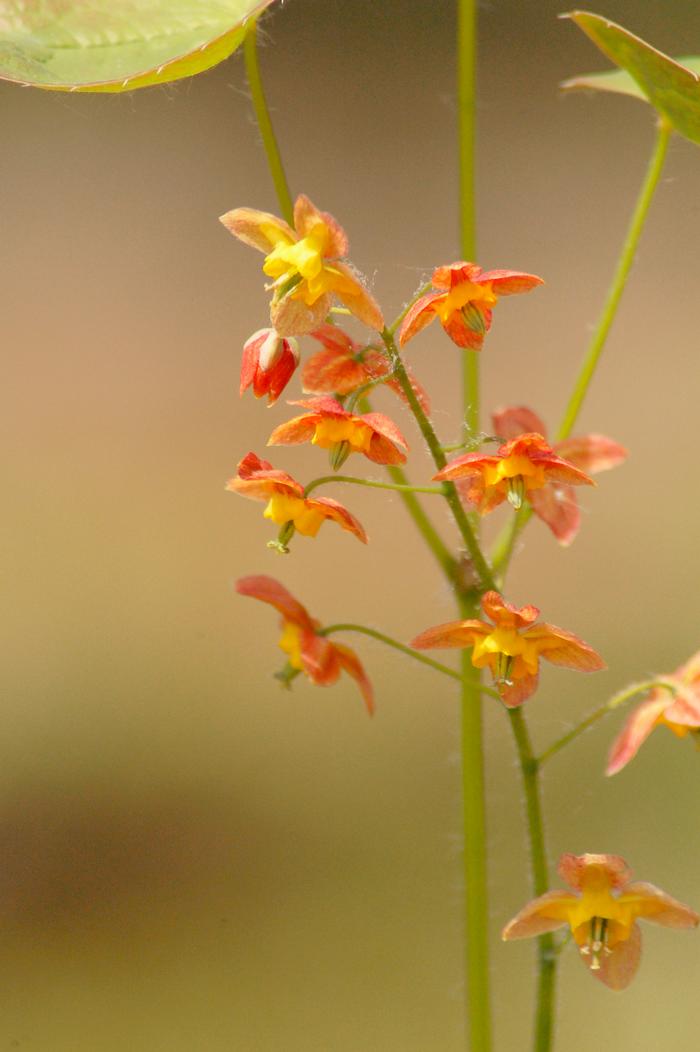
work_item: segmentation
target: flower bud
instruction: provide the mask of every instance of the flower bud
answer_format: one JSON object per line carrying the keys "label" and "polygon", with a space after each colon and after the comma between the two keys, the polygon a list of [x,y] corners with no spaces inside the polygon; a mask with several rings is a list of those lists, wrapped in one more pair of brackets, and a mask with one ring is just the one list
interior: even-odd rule
{"label": "flower bud", "polygon": [[269,407],[274,404],[288,383],[299,362],[298,344],[296,340],[281,337],[272,327],[256,331],[246,342],[243,349],[240,385],[241,396],[248,387],[252,386],[255,397],[260,398],[267,394]]}

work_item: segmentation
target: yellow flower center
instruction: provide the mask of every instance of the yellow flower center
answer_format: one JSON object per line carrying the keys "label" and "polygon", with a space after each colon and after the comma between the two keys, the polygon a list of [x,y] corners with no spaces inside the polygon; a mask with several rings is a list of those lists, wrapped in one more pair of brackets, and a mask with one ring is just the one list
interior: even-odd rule
{"label": "yellow flower center", "polygon": [[304,535],[315,537],[324,519],[324,515],[317,507],[309,506],[303,498],[296,497],[285,494],[274,494],[269,501],[263,513],[264,517],[279,525],[283,525],[289,522],[293,523],[298,532]]}
{"label": "yellow flower center", "polygon": [[585,955],[591,954],[593,958],[592,968],[600,967],[599,957],[602,953],[610,951],[614,945],[629,938],[636,917],[639,913],[633,902],[611,895],[609,876],[602,867],[591,867],[582,878],[582,895],[568,907],[568,921],[575,940]]}
{"label": "yellow flower center", "polygon": [[303,671],[303,666],[301,658],[301,630],[299,626],[285,620],[282,634],[278,645],[287,656],[289,663],[293,669]]}
{"label": "yellow flower center", "polygon": [[[509,674],[502,677],[508,679],[521,677],[526,674],[536,674],[538,670],[538,649],[536,641],[527,639],[513,627],[496,626],[492,632],[474,644],[472,655],[472,664],[478,668],[489,667],[496,672],[500,665],[506,665]],[[517,660],[507,663],[499,662],[500,654]]]}
{"label": "yellow flower center", "polygon": [[498,463],[494,465],[487,464],[484,468],[484,482],[487,487],[495,487],[506,480],[522,477],[526,491],[542,488],[546,482],[544,466],[536,464],[529,458],[520,454],[501,458]]}
{"label": "yellow flower center", "polygon": [[330,448],[344,441],[351,447],[352,451],[366,454],[369,452],[373,431],[368,425],[361,421],[343,418],[330,417],[320,420],[316,427],[312,442],[321,448]]}
{"label": "yellow flower center", "polygon": [[442,323],[447,322],[453,313],[460,310],[468,304],[473,304],[488,309],[496,304],[498,296],[493,292],[491,282],[477,283],[465,281],[460,283],[447,293],[444,299],[435,303],[435,310]]}

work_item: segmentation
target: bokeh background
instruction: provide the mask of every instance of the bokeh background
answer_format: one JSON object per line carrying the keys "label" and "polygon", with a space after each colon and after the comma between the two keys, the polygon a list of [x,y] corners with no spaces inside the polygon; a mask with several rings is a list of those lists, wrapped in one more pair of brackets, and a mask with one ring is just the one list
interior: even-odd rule
{"label": "bokeh background", "polygon": [[[123,96],[66,96],[2,85],[3,487],[3,727],[0,772],[0,1048],[51,1052],[273,1052],[454,1052],[462,1048],[458,711],[449,683],[369,641],[353,639],[377,687],[378,715],[370,722],[350,680],[324,691],[300,681],[285,694],[271,677],[281,661],[275,612],[233,594],[235,577],[256,571],[279,576],[322,621],[361,620],[403,639],[453,614],[450,598],[393,494],[329,491],[355,509],[372,536],[368,550],[329,525],[314,543],[299,537],[287,559],[265,550],[270,531],[257,506],[223,491],[245,451],[262,452],[270,429],[291,411],[237,396],[240,347],[267,319],[259,256],[232,240],[217,215],[240,204],[277,211],[238,56],[193,81]],[[585,525],[573,549],[564,552],[537,520],[531,524],[508,589],[511,600],[540,604],[547,619],[578,632],[606,655],[610,671],[588,678],[549,668],[528,712],[541,747],[630,680],[674,668],[698,647],[698,428],[697,247],[700,242],[700,152],[676,139],[617,323],[578,429],[606,431],[631,449],[630,462],[583,496]],[[551,0],[495,0],[479,12],[479,262],[543,274],[546,288],[500,305],[483,359],[486,404],[529,403],[554,427],[602,299],[653,139],[653,116],[633,99],[561,96],[559,80],[606,64]],[[352,255],[391,317],[435,265],[457,257],[453,4],[447,0],[289,0],[265,20],[264,75],[292,185],[338,216],[351,234]],[[638,875],[700,905],[699,758],[691,746],[659,731],[628,770],[607,782],[601,771],[621,715],[597,727],[548,766],[545,783],[550,852],[614,851],[627,857]],[[602,1039],[616,1049],[694,1050],[700,947],[697,937],[647,927],[641,974],[623,996],[590,981],[572,952],[562,964],[558,1049],[583,1052]],[[498,1049],[528,1048],[532,990],[532,945],[499,943],[499,927],[530,897],[517,774],[504,713],[487,705],[494,992]],[[673,55],[700,51],[700,7],[692,0],[607,0],[604,11]],[[447,441],[458,437],[457,354],[437,326],[410,347],[410,360],[434,397],[436,424]],[[304,448],[277,451],[274,462],[305,479],[325,471],[323,454]],[[378,398],[413,441],[412,476],[427,479],[429,465],[406,412],[387,394]]]}

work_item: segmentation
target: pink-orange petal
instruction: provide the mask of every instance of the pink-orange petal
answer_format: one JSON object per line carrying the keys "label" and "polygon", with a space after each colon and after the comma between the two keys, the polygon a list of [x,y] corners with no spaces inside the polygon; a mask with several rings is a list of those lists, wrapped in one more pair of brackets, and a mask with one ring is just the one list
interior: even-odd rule
{"label": "pink-orange petal", "polygon": [[314,413],[308,413],[291,419],[277,426],[270,435],[267,445],[290,444],[298,444],[310,441],[314,434],[319,415]]}
{"label": "pink-orange petal", "polygon": [[496,687],[503,702],[508,708],[515,708],[520,706],[536,692],[538,685],[539,678],[537,674],[527,674],[513,679],[512,683],[497,683]]}
{"label": "pink-orange petal", "polygon": [[528,498],[534,512],[550,529],[561,545],[568,546],[574,541],[580,527],[581,514],[573,487],[569,485],[562,485],[551,483],[538,490],[533,490],[528,493]]}
{"label": "pink-orange petal", "polygon": [[544,424],[534,411],[522,406],[509,406],[496,409],[492,415],[492,422],[495,434],[506,442],[518,437],[521,433],[537,433],[546,438],[546,430]]}
{"label": "pink-orange petal", "polygon": [[326,638],[318,635],[314,632],[303,632],[300,644],[300,656],[304,671],[315,685],[328,686],[334,684],[339,677],[341,668],[335,646]]}
{"label": "pink-orange petal", "polygon": [[408,310],[402,322],[398,337],[400,346],[403,346],[433,321],[437,316],[435,312],[435,304],[444,299],[444,294],[432,292],[420,297]]}
{"label": "pink-orange petal", "polygon": [[334,644],[340,665],[357,683],[369,715],[373,715],[375,710],[374,697],[372,685],[356,653],[349,647],[339,644]]}
{"label": "pink-orange petal", "polygon": [[283,616],[287,620],[307,631],[313,633],[320,623],[311,618],[304,606],[294,598],[280,582],[266,575],[250,575],[237,580],[235,586],[237,592],[242,595],[258,599],[275,607]]}
{"label": "pink-orange petal", "polygon": [[630,905],[636,915],[648,921],[673,929],[689,929],[697,927],[700,922],[700,915],[689,906],[677,900],[652,884],[645,882],[631,882],[623,888],[618,900],[621,904]]}
{"label": "pink-orange petal", "polygon": [[374,330],[381,332],[384,327],[384,320],[382,312],[378,304],[372,295],[363,285],[356,271],[350,265],[345,263],[335,262],[332,268],[344,277],[343,289],[336,291],[336,295],[352,313],[356,317],[364,324]]}
{"label": "pink-orange petal", "polygon": [[458,261],[451,264],[438,267],[433,272],[431,280],[434,288],[444,291],[448,291],[465,282],[477,282],[482,274],[482,268],[473,262]]}
{"label": "pink-orange petal", "polygon": [[551,453],[533,457],[533,462],[543,464],[548,481],[559,484],[578,485],[591,485],[595,487],[596,483],[585,472],[555,454]]}
{"label": "pink-orange petal", "polygon": [[348,418],[351,416],[336,399],[326,396],[321,396],[315,398],[294,400],[289,402],[290,405],[296,405],[306,409],[315,414],[320,415],[330,415]]}
{"label": "pink-orange petal", "polygon": [[604,435],[598,434],[591,434],[583,436],[570,438],[556,444],[554,448],[558,455],[588,473],[596,473],[614,468],[623,462],[628,455],[628,451],[623,446]]}
{"label": "pink-orange petal", "polygon": [[492,313],[490,309],[473,305],[473,309],[479,313],[480,323],[478,327],[474,328],[468,324],[462,311],[454,311],[443,324],[443,328],[452,341],[461,348],[478,351],[482,349],[485,336],[490,329],[492,321]]}
{"label": "pink-orange petal", "polygon": [[468,619],[438,625],[425,630],[413,639],[409,645],[416,649],[430,649],[467,648],[473,646],[476,641],[490,634],[492,627],[479,619]]}
{"label": "pink-orange petal", "polygon": [[368,543],[368,538],[366,532],[358,520],[340,503],[330,498],[307,499],[306,503],[309,508],[316,508],[327,518],[337,523],[343,529],[354,534],[362,543]]}
{"label": "pink-orange petal", "polygon": [[629,716],[622,730],[615,740],[610,750],[605,773],[609,776],[616,774],[623,768],[635,757],[641,746],[657,725],[661,716],[668,706],[671,699],[670,694],[663,698],[652,698],[643,702],[634,709]]}
{"label": "pink-orange petal", "polygon": [[557,869],[560,875],[570,887],[578,891],[582,890],[584,878],[588,870],[592,867],[603,871],[611,889],[620,889],[630,880],[631,872],[624,858],[620,856],[604,853],[599,854],[589,853],[578,855],[566,853],[560,856]]}
{"label": "pink-orange petal", "polygon": [[500,462],[501,458],[495,455],[482,454],[477,452],[471,452],[457,457],[450,461],[433,477],[433,481],[452,481],[463,478],[482,476],[487,467],[496,468]]}
{"label": "pink-orange petal", "polygon": [[519,608],[505,601],[499,593],[493,590],[487,592],[483,595],[481,603],[484,614],[499,625],[511,625],[517,628],[525,627],[532,624],[537,618],[540,612],[538,608],[532,605],[527,605]]}
{"label": "pink-orange petal", "polygon": [[278,299],[273,298],[270,308],[270,316],[272,324],[279,334],[284,337],[292,337],[306,334],[316,329],[328,314],[332,305],[332,295],[328,293],[320,296],[313,305],[307,305],[302,298],[295,298],[292,292]]}
{"label": "pink-orange petal", "polygon": [[524,272],[505,270],[490,270],[482,272],[476,280],[480,283],[492,283],[493,291],[499,296],[522,293],[530,291],[536,287],[544,284],[543,278]]}
{"label": "pink-orange petal", "polygon": [[502,939],[506,941],[537,936],[557,929],[568,923],[570,912],[577,905],[578,897],[571,892],[560,890],[551,890],[531,901],[511,919],[502,931]]}
{"label": "pink-orange petal", "polygon": [[299,194],[294,205],[294,223],[298,236],[302,238],[312,233],[319,224],[326,225],[328,239],[325,248],[324,257],[333,259],[348,255],[348,240],[344,230],[333,216],[329,213],[319,210],[305,194]]}
{"label": "pink-orange petal", "polygon": [[376,434],[384,438],[394,445],[399,447],[404,450],[408,450],[408,445],[403,435],[394,422],[388,417],[381,413],[372,412],[363,415],[359,418],[369,425]]}
{"label": "pink-orange petal", "polygon": [[537,642],[539,654],[545,659],[556,665],[583,672],[591,672],[605,669],[606,665],[601,656],[589,645],[575,635],[554,625],[543,622],[525,631],[524,636]]}
{"label": "pink-orange petal", "polygon": [[232,210],[219,217],[221,222],[227,230],[244,243],[268,254],[277,242],[263,231],[271,229],[290,244],[297,240],[295,233],[286,222],[273,214],[258,210],[245,207]]}
{"label": "pink-orange petal", "polygon": [[313,393],[336,393],[342,395],[348,394],[364,383],[369,379],[366,367],[360,362],[342,352],[332,349],[324,349],[311,356],[304,364],[301,375],[303,391]]}
{"label": "pink-orange petal", "polygon": [[641,955],[641,933],[639,927],[635,922],[632,927],[628,938],[616,943],[610,949],[611,953],[604,953],[599,959],[600,966],[597,970],[592,967],[594,959],[592,955],[586,955],[580,954],[580,958],[593,976],[609,988],[618,991],[626,988],[632,980],[639,966]]}

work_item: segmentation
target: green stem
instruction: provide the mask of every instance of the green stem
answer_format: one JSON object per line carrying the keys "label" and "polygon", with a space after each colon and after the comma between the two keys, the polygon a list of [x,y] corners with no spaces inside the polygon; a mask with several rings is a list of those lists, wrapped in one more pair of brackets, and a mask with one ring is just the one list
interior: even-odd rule
{"label": "green stem", "polygon": [[[475,94],[476,72],[476,6],[474,0],[458,0],[458,66],[457,79],[458,101],[460,237],[460,250],[462,259],[473,262],[476,252],[475,185]],[[477,435],[479,428],[480,405],[479,390],[479,353],[464,349],[462,355],[464,420],[470,434]]]}
{"label": "green stem", "polygon": [[[539,779],[540,764],[534,754],[524,715],[520,707],[509,711],[522,777],[525,800],[530,854],[533,893],[535,897],[545,894],[549,884]],[[537,949],[538,965],[537,995],[533,1051],[538,1052],[548,1052],[552,1048],[557,953],[555,940],[551,933],[546,933],[538,937]]]}
{"label": "green stem", "polygon": [[532,509],[530,505],[524,504],[516,513],[512,515],[495,542],[491,552],[491,564],[498,579],[499,586],[502,588],[507,571],[517,538],[532,515]]}
{"label": "green stem", "polygon": [[432,282],[427,282],[420,287],[414,294],[390,326],[388,330],[393,336],[406,315],[416,301],[427,292],[432,289]]}
{"label": "green stem", "polygon": [[304,492],[305,496],[321,485],[339,482],[359,485],[369,487],[403,492],[444,495],[444,491],[441,486],[433,487],[424,487],[401,483],[390,483],[342,475],[327,475],[314,480],[306,486]]}
{"label": "green stem", "polygon": [[[383,633],[362,625],[351,623],[338,623],[319,630],[317,634],[325,636],[333,633],[350,631],[366,635],[391,647],[423,664],[456,680],[462,680],[460,672],[436,661]],[[484,687],[482,692],[500,700],[498,693],[490,688]]]}
{"label": "green stem", "polygon": [[557,435],[557,440],[563,440],[571,434],[594,373],[616,313],[633,262],[649,208],[662,171],[672,128],[661,118],[658,125],[655,145],[638,198],[601,316],[588,348],[579,374]]}
{"label": "green stem", "polygon": [[675,694],[678,688],[673,682],[660,679],[652,679],[632,686],[616,694],[605,703],[595,710],[578,725],[558,739],[539,756],[537,763],[541,766],[554,755],[606,715],[638,695],[656,688],[663,688]]}
{"label": "green stem", "polygon": [[257,49],[257,23],[253,19],[245,35],[243,47],[246,72],[255,113],[267,158],[268,164],[283,218],[291,225],[293,224],[293,205],[279,149],[274,132],[267,104],[259,68]]}
{"label": "green stem", "polygon": [[[480,672],[472,665],[470,651],[464,650],[461,654],[462,683],[461,698],[461,732],[463,831],[464,840],[463,855],[465,886],[467,1009],[469,1048],[474,1052],[491,1049],[491,1019],[488,922],[487,838],[485,800],[485,777],[482,690]],[[475,601],[461,595],[459,602],[460,614],[464,618],[474,617]]]}
{"label": "green stem", "polygon": [[[391,332],[386,327],[380,334],[392,364],[394,374],[400,385],[434,461],[436,467],[440,470],[446,465],[447,461],[436,433],[421,404],[414,390]],[[473,566],[481,581],[483,590],[493,589],[495,584],[491,570],[486,561],[464,509],[455,486],[452,482],[445,482],[444,487],[444,495],[457,525],[470,557]]]}

